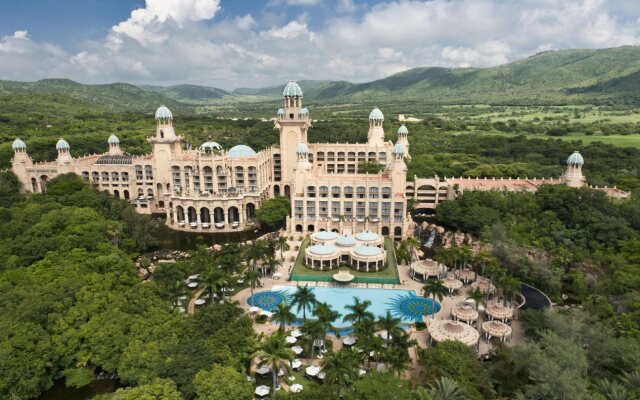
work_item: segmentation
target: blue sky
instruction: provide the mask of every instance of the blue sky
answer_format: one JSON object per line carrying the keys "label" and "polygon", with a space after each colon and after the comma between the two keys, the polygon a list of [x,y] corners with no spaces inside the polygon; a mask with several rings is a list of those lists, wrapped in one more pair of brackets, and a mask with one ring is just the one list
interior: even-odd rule
{"label": "blue sky", "polygon": [[276,84],[291,79],[331,79],[363,82],[419,66],[481,67],[501,64],[545,50],[569,48],[598,48],[640,44],[640,8],[636,0],[431,0],[366,1],[348,0],[63,0],[0,0],[0,79],[33,80],[51,77],[63,77],[89,83],[121,81],[158,84],[194,83],[226,88]]}

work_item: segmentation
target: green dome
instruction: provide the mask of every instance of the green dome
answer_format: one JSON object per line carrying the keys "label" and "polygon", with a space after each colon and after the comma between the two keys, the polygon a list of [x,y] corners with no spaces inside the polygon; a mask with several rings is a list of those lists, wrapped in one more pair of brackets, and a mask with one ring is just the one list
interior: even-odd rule
{"label": "green dome", "polygon": [[69,150],[70,148],[70,146],[67,141],[62,138],[61,138],[57,141],[56,146],[56,150]]}
{"label": "green dome", "polygon": [[156,120],[165,119],[172,119],[172,113],[166,106],[162,105],[156,110],[155,117]]}
{"label": "green dome", "polygon": [[405,135],[405,136],[409,134],[408,130],[404,124],[398,129],[398,132],[397,132],[399,136]]}
{"label": "green dome", "polygon": [[227,152],[227,155],[231,158],[253,157],[257,155],[257,153],[252,149],[248,146],[244,145],[237,145],[233,147]]}
{"label": "green dome", "polygon": [[24,141],[23,142],[20,138],[16,138],[13,143],[12,145],[12,149],[15,150],[22,150],[26,149],[26,145]]}
{"label": "green dome", "polygon": [[108,144],[118,144],[120,143],[118,137],[115,135],[113,134],[109,136],[108,140]]}
{"label": "green dome", "polygon": [[584,164],[584,160],[580,153],[576,151],[572,154],[571,154],[567,160],[567,165],[582,165]]}
{"label": "green dome", "polygon": [[369,116],[369,120],[382,121],[384,121],[384,116],[380,109],[377,107],[375,107],[371,112]]}
{"label": "green dome", "polygon": [[283,91],[283,96],[286,97],[303,97],[303,93],[302,90],[298,84],[294,81],[290,81],[285,87]]}

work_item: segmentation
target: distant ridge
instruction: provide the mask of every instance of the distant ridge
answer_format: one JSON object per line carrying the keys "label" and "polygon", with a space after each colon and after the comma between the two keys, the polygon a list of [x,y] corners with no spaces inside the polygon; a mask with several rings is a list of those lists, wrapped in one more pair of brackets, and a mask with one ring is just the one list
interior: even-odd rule
{"label": "distant ridge", "polygon": [[[415,68],[363,84],[344,81],[310,80],[298,80],[306,100],[319,103],[336,103],[410,102],[430,104],[526,104],[615,103],[640,104],[640,46],[625,46],[611,49],[545,51],[521,60],[490,68],[454,68],[432,67]],[[261,88],[239,88],[229,92],[213,87],[194,85],[155,86],[118,83],[99,85],[85,85],[66,79],[46,79],[36,82],[0,81],[0,95],[27,93],[34,94],[61,94],[88,104],[116,111],[152,112],[160,104],[165,104],[174,110],[184,113],[195,112],[196,106],[209,104],[272,101],[280,98],[285,82]]]}
{"label": "distant ridge", "polygon": [[146,90],[127,83],[118,83],[94,85],[86,85],[67,79],[46,79],[32,82],[0,81],[0,99],[5,95],[19,94],[42,95],[58,95],[77,100],[82,103],[113,111],[129,111],[151,113],[161,104],[165,104],[173,110],[187,113],[192,111],[192,107],[161,94]]}

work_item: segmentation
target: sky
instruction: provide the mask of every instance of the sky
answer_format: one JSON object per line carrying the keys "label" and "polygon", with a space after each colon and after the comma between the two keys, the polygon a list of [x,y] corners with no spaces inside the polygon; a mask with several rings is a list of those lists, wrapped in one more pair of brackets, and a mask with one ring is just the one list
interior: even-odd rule
{"label": "sky", "polygon": [[68,78],[84,83],[124,82],[169,85],[185,83],[226,88],[271,86],[294,79],[365,81],[375,80],[413,67],[485,67],[507,63],[542,51],[570,48],[601,48],[640,44],[640,0],[434,0],[428,1],[318,0],[0,0],[0,79],[31,81],[47,78]]}

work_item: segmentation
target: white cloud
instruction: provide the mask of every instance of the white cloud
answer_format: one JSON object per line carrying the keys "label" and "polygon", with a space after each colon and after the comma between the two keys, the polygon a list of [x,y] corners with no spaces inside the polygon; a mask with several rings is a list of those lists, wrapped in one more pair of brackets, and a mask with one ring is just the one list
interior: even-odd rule
{"label": "white cloud", "polygon": [[55,45],[33,41],[25,30],[0,38],[0,78],[31,80],[54,76],[65,76],[85,82],[129,81],[161,84],[194,83],[228,88],[273,84],[291,79],[345,79],[360,82],[379,78],[408,68],[420,66],[491,66],[521,58],[543,50],[565,48],[598,48],[640,43],[640,9],[634,0],[610,2],[599,0],[517,0],[486,0],[428,1],[406,0],[378,4],[368,9],[356,9],[356,1],[336,0],[336,9],[319,21],[320,16],[312,13],[293,16],[273,12],[273,6],[244,15],[212,20],[220,7],[219,0],[147,0],[144,8],[134,10],[129,18],[115,25],[103,41],[86,43],[72,55]]}

